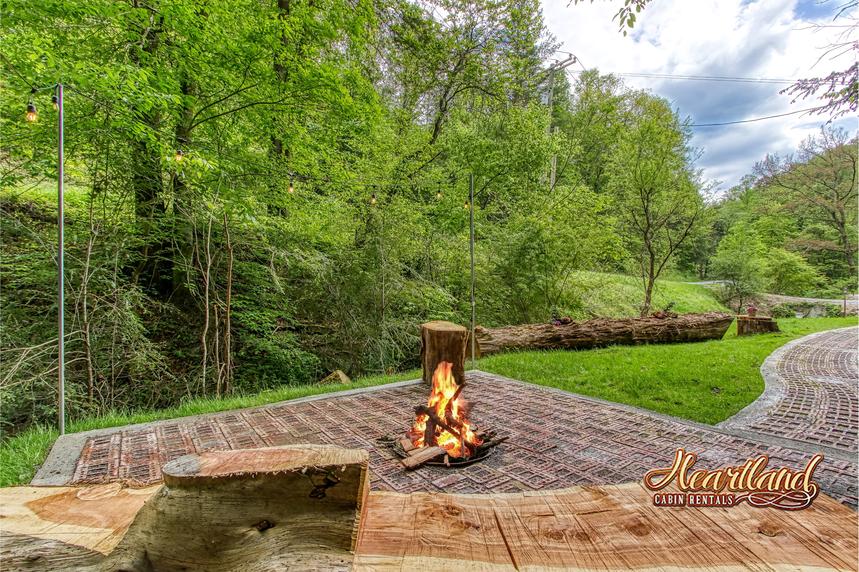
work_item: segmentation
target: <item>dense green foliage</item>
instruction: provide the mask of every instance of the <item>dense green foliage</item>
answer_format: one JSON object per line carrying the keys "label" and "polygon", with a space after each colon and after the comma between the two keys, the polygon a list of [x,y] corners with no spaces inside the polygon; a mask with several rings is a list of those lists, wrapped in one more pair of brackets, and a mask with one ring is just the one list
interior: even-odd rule
{"label": "dense green foliage", "polygon": [[856,292],[857,214],[857,183],[859,179],[859,163],[856,140],[840,129],[825,127],[819,134],[804,141],[795,155],[767,157],[758,164],[755,170],[716,202],[708,207],[707,224],[699,228],[696,237],[687,242],[679,256],[679,267],[700,276],[728,280],[724,295],[729,302],[740,306],[758,291],[800,296],[840,297],[843,291]]}
{"label": "dense green foliage", "polygon": [[[831,291],[850,284],[856,269],[855,146],[831,129],[803,146],[796,158],[767,158],[753,177],[717,204],[707,202],[693,159],[688,127],[669,102],[590,69],[573,82],[552,67],[555,52],[536,0],[321,0],[151,0],[6,1],[0,49],[4,69],[0,121],[4,135],[0,186],[3,316],[0,427],[9,432],[54,418],[56,405],[55,194],[56,113],[49,102],[57,81],[66,85],[66,337],[69,411],[73,420],[118,409],[147,410],[174,406],[183,399],[251,394],[285,385],[306,386],[337,367],[352,375],[392,372],[417,365],[417,324],[430,319],[470,320],[469,179],[474,179],[477,321],[488,326],[570,316],[642,314],[671,305],[678,312],[721,308],[708,294],[663,278],[694,274],[727,279],[742,296],[760,288],[793,294]],[[618,15],[620,27],[632,26],[643,1],[626,2]],[[37,121],[23,121],[28,102],[38,109]]]}
{"label": "dense green foliage", "polygon": [[[674,252],[696,228],[701,202],[684,125],[667,101],[627,89],[615,78],[588,71],[572,85],[549,65],[555,52],[536,0],[324,0],[318,3],[299,0],[49,0],[40,2],[6,1],[0,50],[6,78],[2,86],[3,326],[2,428],[9,431],[52,419],[56,400],[54,218],[56,115],[49,102],[54,83],[65,83],[67,200],[66,298],[69,411],[73,419],[113,410],[169,407],[185,398],[253,393],[285,384],[305,385],[337,367],[353,375],[411,368],[417,360],[417,323],[430,319],[470,320],[468,181],[474,175],[478,321],[486,325],[547,320],[553,314],[584,316],[617,312],[618,305],[589,307],[586,278],[591,271],[639,275],[638,286],[625,286],[624,313],[648,312],[653,304],[684,304],[656,281],[674,265]],[[659,216],[639,226],[629,207],[644,194]],[[23,121],[28,100],[39,110],[36,122]]]}

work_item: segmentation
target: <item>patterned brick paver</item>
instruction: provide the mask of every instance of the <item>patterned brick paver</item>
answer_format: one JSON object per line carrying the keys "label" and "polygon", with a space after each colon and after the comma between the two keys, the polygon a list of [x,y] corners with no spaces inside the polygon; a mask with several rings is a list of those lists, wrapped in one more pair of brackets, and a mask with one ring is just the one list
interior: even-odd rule
{"label": "patterned brick paver", "polygon": [[[305,443],[323,443],[366,449],[370,452],[372,488],[402,492],[437,491],[460,493],[482,493],[561,488],[581,484],[608,484],[639,481],[648,469],[669,464],[678,446],[700,453],[700,466],[713,467],[739,463],[762,453],[770,454],[772,465],[802,467],[810,457],[810,452],[633,409],[477,372],[469,374],[466,396],[471,402],[474,422],[509,433],[510,439],[483,462],[457,469],[426,467],[410,472],[403,471],[394,454],[376,441],[379,437],[401,433],[410,425],[412,407],[425,401],[428,389],[420,384],[383,388],[369,392],[275,405],[187,419],[155,423],[88,437],[70,480],[75,483],[95,483],[122,480],[139,484],[159,481],[161,464],[183,454],[213,449],[231,449]],[[816,475],[826,493],[855,506],[857,501],[856,461],[848,457],[826,459]]]}
{"label": "patterned brick paver", "polygon": [[762,367],[766,388],[762,397],[734,417],[722,423],[724,427],[783,437],[819,446],[823,446],[855,454],[857,449],[859,426],[859,348],[857,344],[858,328],[847,328],[810,335],[784,346],[772,354]]}

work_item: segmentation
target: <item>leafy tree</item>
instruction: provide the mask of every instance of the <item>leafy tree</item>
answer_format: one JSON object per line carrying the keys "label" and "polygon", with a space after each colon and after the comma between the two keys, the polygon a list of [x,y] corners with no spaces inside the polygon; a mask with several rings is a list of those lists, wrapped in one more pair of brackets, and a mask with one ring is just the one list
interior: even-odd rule
{"label": "leafy tree", "polygon": [[644,298],[640,315],[650,314],[654,285],[679,248],[691,235],[703,213],[703,202],[688,164],[689,148],[688,143],[689,135],[666,101],[642,92],[635,99],[632,110],[631,127],[616,147],[609,164],[610,179],[609,186],[615,197],[629,251],[633,256],[644,285]]}
{"label": "leafy tree", "polygon": [[762,290],[766,282],[765,276],[766,268],[766,248],[761,240],[753,230],[743,225],[734,225],[719,244],[714,258],[711,263],[714,275],[727,282],[722,289],[725,301],[736,305],[737,311],[741,311],[745,304],[751,297]]}
{"label": "leafy tree", "polygon": [[835,239],[806,242],[805,247],[810,250],[826,250],[839,253],[846,275],[855,277],[856,271],[857,234],[857,182],[859,178],[859,162],[855,137],[851,141],[846,131],[831,126],[823,128],[818,136],[809,138],[802,143],[797,156],[789,155],[784,157],[770,156],[756,166],[756,173],[760,176],[759,185],[770,187],[782,195],[779,200],[785,210],[803,218],[831,229]]}
{"label": "leafy tree", "polygon": [[801,296],[806,295],[811,291],[820,286],[823,280],[819,273],[799,254],[779,248],[772,248],[765,254],[765,271],[768,284],[767,291],[781,294]]}

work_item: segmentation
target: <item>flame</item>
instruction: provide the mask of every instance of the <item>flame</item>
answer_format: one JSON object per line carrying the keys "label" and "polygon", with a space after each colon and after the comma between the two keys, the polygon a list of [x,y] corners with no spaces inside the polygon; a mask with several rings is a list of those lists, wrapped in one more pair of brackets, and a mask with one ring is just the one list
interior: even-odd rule
{"label": "flame", "polygon": [[[467,458],[482,441],[473,431],[467,417],[467,404],[458,393],[459,387],[452,374],[452,363],[443,361],[438,364],[432,378],[432,390],[426,407],[460,435],[454,434],[444,427],[436,425],[434,433],[434,444],[445,449],[450,457]],[[427,424],[431,417],[424,413],[419,413],[408,435],[415,447],[429,446],[425,441]]]}

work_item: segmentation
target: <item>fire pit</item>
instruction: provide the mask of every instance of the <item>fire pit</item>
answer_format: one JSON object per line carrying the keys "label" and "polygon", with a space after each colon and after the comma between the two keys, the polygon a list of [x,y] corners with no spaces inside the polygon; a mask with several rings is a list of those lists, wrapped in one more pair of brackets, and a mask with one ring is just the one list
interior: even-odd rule
{"label": "fire pit", "polygon": [[402,466],[409,471],[425,464],[448,467],[459,467],[466,466],[487,458],[497,445],[505,441],[508,437],[498,437],[493,430],[477,428],[468,419],[469,405],[461,395],[466,386],[464,379],[464,358],[468,336],[466,328],[446,322],[431,322],[422,326],[422,358],[425,380],[431,370],[431,389],[427,404],[415,407],[415,421],[402,438],[383,438],[402,459]]}

